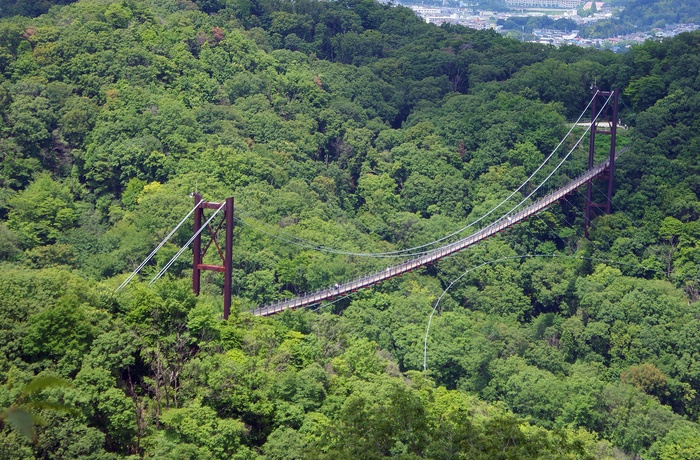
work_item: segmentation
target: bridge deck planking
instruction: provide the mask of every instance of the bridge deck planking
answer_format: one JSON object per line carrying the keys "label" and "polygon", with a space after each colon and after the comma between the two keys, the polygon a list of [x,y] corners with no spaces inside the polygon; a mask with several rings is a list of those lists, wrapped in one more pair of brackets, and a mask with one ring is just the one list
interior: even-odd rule
{"label": "bridge deck planking", "polygon": [[593,179],[605,173],[609,165],[609,159],[592,168],[582,175],[519,211],[509,216],[510,219],[501,219],[464,238],[436,249],[424,255],[390,267],[384,270],[340,284],[336,287],[327,288],[297,297],[280,301],[257,308],[252,313],[256,316],[268,316],[279,313],[285,310],[300,308],[343,296],[386,280],[414,270],[461,251],[534,215]]}

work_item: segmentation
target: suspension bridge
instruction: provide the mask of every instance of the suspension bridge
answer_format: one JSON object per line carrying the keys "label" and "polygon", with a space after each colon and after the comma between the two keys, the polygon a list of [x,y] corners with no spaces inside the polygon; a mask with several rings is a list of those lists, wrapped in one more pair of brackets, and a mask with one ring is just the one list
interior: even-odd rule
{"label": "suspension bridge", "polygon": [[447,244],[431,251],[426,254],[387,268],[381,271],[360,277],[354,280],[323,289],[291,299],[283,300],[255,309],[252,313],[257,316],[268,316],[290,309],[295,309],[317,304],[323,301],[347,295],[362,289],[433,263],[476,244],[540,212],[559,200],[568,195],[597,177],[607,173],[611,159],[607,159],[585,173],[533,203],[520,211],[506,216],[470,235],[453,243]]}
{"label": "suspension bridge", "polygon": [[[404,255],[412,258],[373,273],[364,275],[352,280],[292,298],[277,301],[252,310],[252,314],[258,316],[269,316],[291,309],[302,308],[345,296],[378,283],[434,263],[444,258],[464,250],[533,216],[582,187],[587,185],[584,225],[588,237],[588,227],[596,209],[611,213],[615,159],[619,154],[615,148],[618,119],[617,106],[619,91],[604,92],[592,87],[593,96],[583,113],[558,145],[535,171],[514,191],[505,199],[471,224],[441,239],[413,248],[388,253],[360,254],[329,250],[338,254],[369,256],[390,255]],[[212,270],[224,273],[224,319],[229,317],[231,302],[231,278],[233,262],[232,257],[234,211],[233,198],[229,198],[223,203],[205,202],[199,194],[193,194],[195,206],[165,239],[116,290],[124,288],[187,219],[194,213],[194,235],[180,250],[151,280],[151,284],[160,278],[189,245],[193,244],[193,291],[199,295],[201,270]],[[444,241],[463,232],[490,215],[521,191],[550,160],[589,108],[592,112],[586,131],[546,177],[526,196],[517,204],[494,221],[467,236],[442,245],[434,249],[412,252]],[[538,199],[530,200],[534,193],[541,189],[560,168],[582,141],[585,135],[589,135],[588,163],[585,171],[563,185],[548,192]],[[596,134],[610,134],[610,148],[608,158],[594,165]],[[603,176],[607,179],[607,199],[603,204],[592,201],[592,181]],[[221,265],[203,264],[204,256],[213,243],[221,260]],[[607,125],[597,128],[597,123],[606,109],[612,113]],[[224,216],[217,228],[210,225],[217,214],[223,210]],[[201,234],[207,228],[211,239],[202,249]],[[221,246],[218,241],[218,235],[223,226],[225,233],[225,243]],[[214,213],[204,222],[204,209],[213,209]],[[604,102],[600,108],[596,106],[602,96]],[[306,247],[318,249],[314,244]]]}

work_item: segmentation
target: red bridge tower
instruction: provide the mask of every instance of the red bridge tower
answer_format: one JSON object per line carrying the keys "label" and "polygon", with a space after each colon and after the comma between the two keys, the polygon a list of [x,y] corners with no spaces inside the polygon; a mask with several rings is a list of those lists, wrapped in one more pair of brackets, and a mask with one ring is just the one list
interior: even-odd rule
{"label": "red bridge tower", "polygon": [[[232,259],[234,212],[234,201],[232,197],[226,199],[223,208],[224,216],[215,228],[207,223],[210,239],[203,249],[200,229],[203,223],[205,209],[220,209],[223,203],[207,202],[203,201],[200,194],[194,193],[195,208],[194,215],[194,234],[197,235],[193,243],[193,290],[196,296],[200,294],[200,278],[202,270],[210,270],[224,273],[224,304],[223,317],[225,321],[230,316],[232,280]],[[223,265],[204,264],[203,259],[213,242]],[[222,250],[218,240],[218,236],[222,226],[224,227],[225,243]]]}
{"label": "red bridge tower", "polygon": [[[610,135],[609,155],[610,155],[609,165],[605,174],[601,177],[603,181],[607,181],[607,187],[603,187],[602,192],[606,192],[605,202],[594,202],[592,198],[593,192],[593,179],[587,183],[584,227],[585,225],[585,237],[588,238],[590,223],[595,216],[595,211],[600,210],[609,215],[612,211],[613,180],[615,164],[616,133],[619,122],[618,111],[619,88],[612,91],[601,91],[594,85],[592,91],[594,96],[591,105],[591,121],[589,147],[588,170],[594,166],[595,143],[597,134]],[[599,107],[602,107],[602,113],[598,117]],[[604,103],[610,97],[609,103]],[[602,124],[602,130],[598,126]]]}

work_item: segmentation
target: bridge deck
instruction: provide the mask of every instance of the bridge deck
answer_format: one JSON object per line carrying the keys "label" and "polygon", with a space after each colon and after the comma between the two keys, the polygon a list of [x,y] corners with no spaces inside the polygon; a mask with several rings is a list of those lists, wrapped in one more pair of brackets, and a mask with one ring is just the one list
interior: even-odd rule
{"label": "bridge deck", "polygon": [[320,302],[349,294],[358,290],[411,271],[463,250],[479,242],[516,224],[541,211],[571,192],[605,172],[609,165],[609,159],[592,168],[584,174],[519,211],[495,222],[468,236],[457,241],[438,248],[423,255],[373,274],[366,275],[345,283],[340,284],[336,287],[326,288],[294,298],[283,300],[257,308],[252,313],[257,316],[267,316],[282,312],[287,309],[294,309],[316,304]]}

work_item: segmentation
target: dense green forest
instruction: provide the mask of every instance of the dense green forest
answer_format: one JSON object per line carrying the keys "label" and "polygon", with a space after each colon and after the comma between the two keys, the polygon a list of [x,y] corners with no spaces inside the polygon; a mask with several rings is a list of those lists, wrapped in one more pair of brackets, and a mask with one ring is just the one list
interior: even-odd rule
{"label": "dense green forest", "polygon": [[619,17],[597,21],[586,25],[579,25],[573,20],[562,18],[556,20],[549,16],[533,16],[511,17],[506,20],[499,19],[498,24],[502,26],[502,30],[513,31],[519,33],[532,33],[533,30],[545,28],[564,31],[579,30],[579,36],[586,38],[609,38],[636,32],[647,32],[655,28],[661,28],[675,24],[700,23],[700,0],[679,0],[675,1],[645,0],[637,0],[618,4],[613,3],[613,8],[620,8]]}
{"label": "dense green forest", "polygon": [[661,28],[675,24],[700,23],[700,0],[633,0],[624,5],[619,17],[596,22],[582,28],[582,36],[594,38],[604,38],[633,33],[639,31],[645,31],[655,28]]}
{"label": "dense green forest", "polygon": [[[89,459],[146,458],[169,459],[460,458],[477,459],[700,459],[700,222],[700,33],[634,47],[626,54],[519,43],[492,32],[425,24],[408,9],[361,0],[326,1],[230,0],[80,0],[64,6],[61,1],[36,18],[13,16],[0,23],[0,458]],[[622,89],[619,143],[630,147],[618,160],[614,214],[597,217],[584,238],[581,193],[455,257],[333,303],[269,318],[254,317],[248,312],[259,304],[338,283],[397,261],[348,254],[390,252],[426,244],[475,221],[518,187],[558,145],[588,102],[592,85]],[[234,195],[238,218],[234,238],[233,315],[221,321],[223,277],[206,271],[200,297],[192,295],[188,252],[153,286],[147,282],[191,236],[189,228],[180,229],[145,269],[142,276],[117,293],[115,289],[192,207],[193,190],[216,202]],[[432,320],[424,372],[424,339],[429,316],[448,285]],[[566,141],[579,162],[587,149]]]}
{"label": "dense green forest", "polygon": [[75,1],[77,0],[4,0],[0,6],[0,17],[24,16],[33,17],[46,13],[52,6],[64,5]]}

